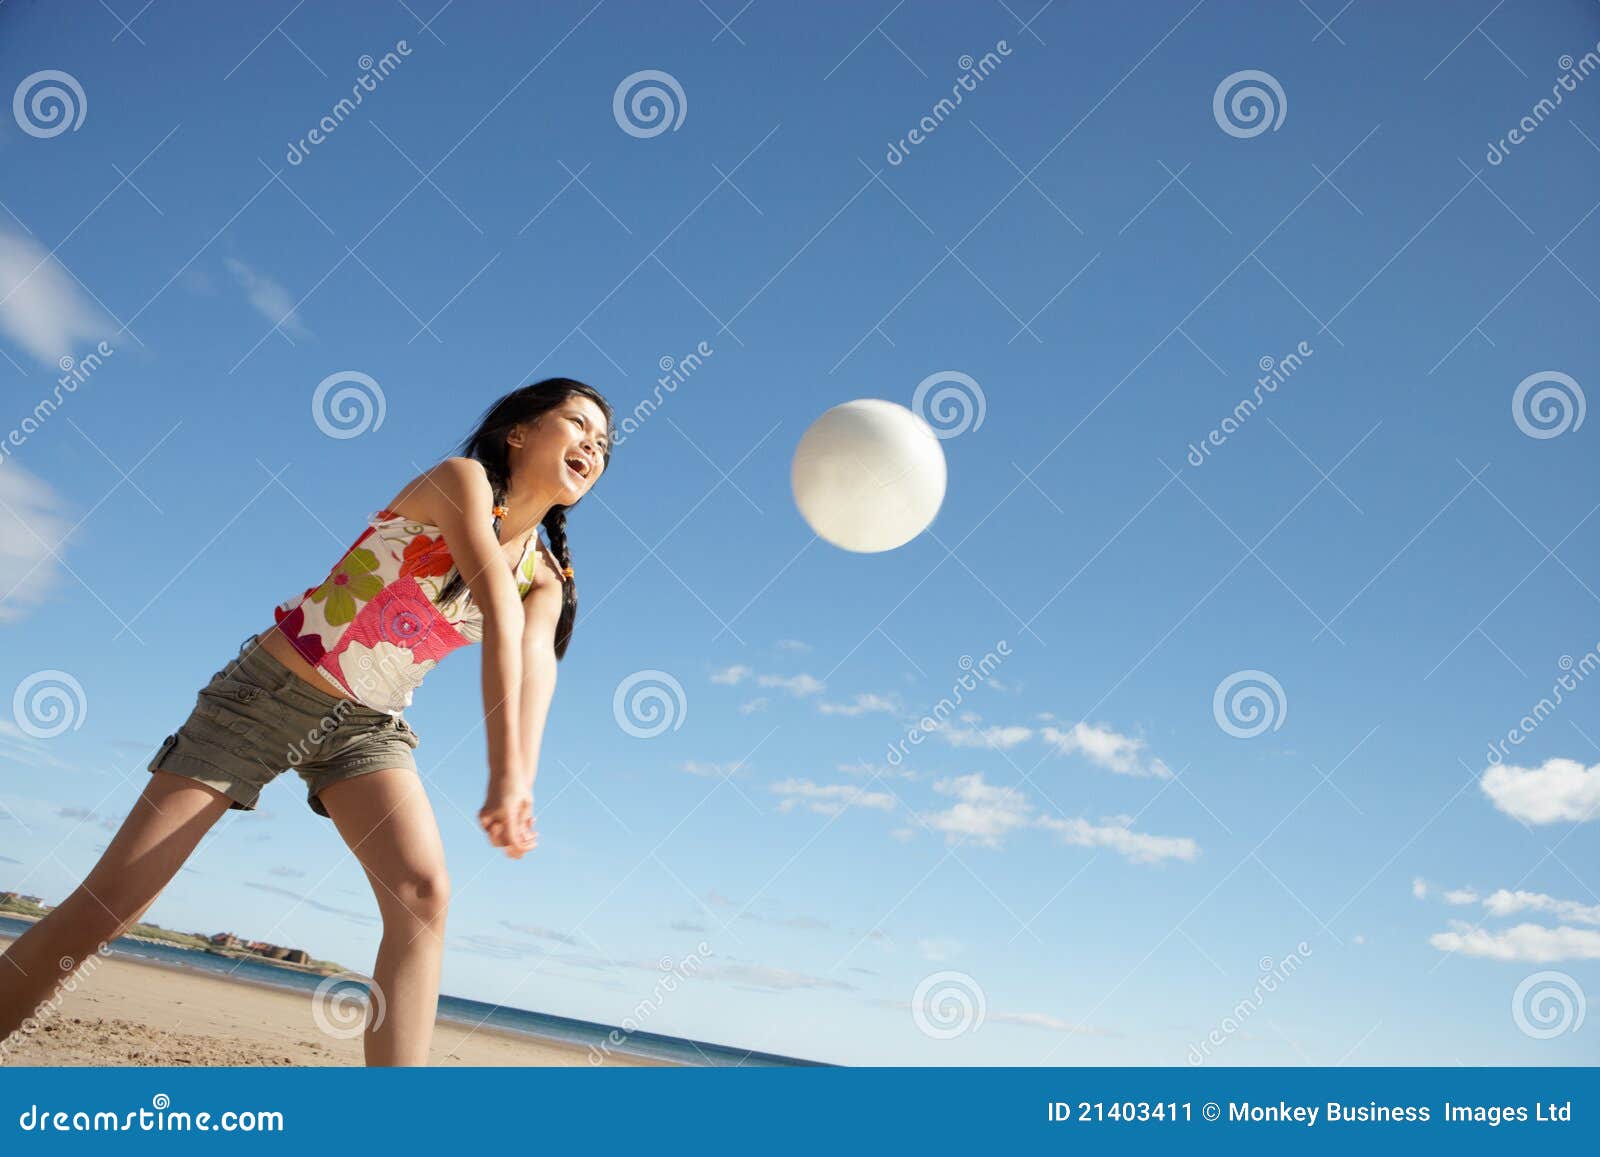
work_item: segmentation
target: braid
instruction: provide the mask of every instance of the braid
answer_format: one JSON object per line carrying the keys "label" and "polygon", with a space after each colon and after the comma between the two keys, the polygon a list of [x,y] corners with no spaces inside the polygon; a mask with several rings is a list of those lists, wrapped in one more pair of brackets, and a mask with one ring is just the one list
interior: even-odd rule
{"label": "braid", "polygon": [[[562,583],[562,607],[557,624],[554,649],[558,660],[563,657],[569,644],[575,619],[577,600],[575,579],[564,573],[560,576]],[[564,572],[571,567],[571,555],[566,528],[566,507],[557,505],[550,508],[542,522],[548,536],[550,548]]]}

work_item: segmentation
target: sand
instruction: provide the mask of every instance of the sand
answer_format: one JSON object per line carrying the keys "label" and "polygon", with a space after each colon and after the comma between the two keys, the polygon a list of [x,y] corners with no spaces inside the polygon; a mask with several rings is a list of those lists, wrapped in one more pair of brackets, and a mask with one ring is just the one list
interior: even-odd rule
{"label": "sand", "polygon": [[[77,974],[75,991],[64,994],[57,1009],[45,1017],[34,1033],[15,1032],[0,1048],[0,1065],[45,1066],[335,1066],[364,1064],[361,1038],[345,1039],[322,1032],[313,1018],[311,995],[217,976],[150,961],[106,956]],[[430,1066],[590,1066],[588,1048],[440,1020],[435,1028]],[[607,1065],[648,1066],[660,1063],[612,1053],[604,1060]],[[0,950],[11,941],[0,937]]]}

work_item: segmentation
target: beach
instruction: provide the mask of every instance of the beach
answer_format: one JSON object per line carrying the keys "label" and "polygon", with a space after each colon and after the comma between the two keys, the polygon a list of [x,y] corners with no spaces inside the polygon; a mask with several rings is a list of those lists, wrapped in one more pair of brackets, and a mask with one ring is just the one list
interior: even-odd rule
{"label": "beach", "polygon": [[[75,976],[75,990],[62,995],[57,1008],[43,1017],[34,1033],[15,1032],[0,1050],[0,1066],[361,1066],[364,1062],[360,1036],[347,1039],[322,1031],[314,1017],[311,994],[210,975],[151,961],[106,956],[84,966]],[[438,1021],[428,1064],[435,1066],[590,1066],[589,1048],[490,1028]],[[609,1052],[606,1065],[647,1066],[663,1063]],[[0,937],[0,951],[11,942]]]}

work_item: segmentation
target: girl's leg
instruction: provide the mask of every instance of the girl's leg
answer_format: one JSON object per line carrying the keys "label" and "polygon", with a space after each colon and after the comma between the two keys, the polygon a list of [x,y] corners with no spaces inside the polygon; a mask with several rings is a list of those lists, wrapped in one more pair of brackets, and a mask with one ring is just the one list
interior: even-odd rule
{"label": "girl's leg", "polygon": [[228,797],[206,785],[166,772],[152,772],[138,800],[88,876],[62,903],[28,929],[0,957],[0,1041],[9,1035],[100,945],[115,939],[147,910],[230,803]]}
{"label": "girl's leg", "polygon": [[320,792],[320,799],[348,846],[361,864],[374,891],[383,921],[383,934],[373,972],[376,993],[363,1042],[367,1065],[427,1065],[437,1008],[449,887],[442,843],[431,805],[415,771],[403,767],[370,772],[335,782]]}

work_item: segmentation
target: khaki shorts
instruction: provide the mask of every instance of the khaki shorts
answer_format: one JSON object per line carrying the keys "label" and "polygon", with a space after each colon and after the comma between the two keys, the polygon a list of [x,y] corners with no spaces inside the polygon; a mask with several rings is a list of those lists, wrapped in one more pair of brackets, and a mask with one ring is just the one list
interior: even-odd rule
{"label": "khaki shorts", "polygon": [[319,815],[328,816],[317,795],[330,784],[375,770],[398,767],[417,769],[412,753],[421,741],[403,718],[375,710],[313,686],[257,644],[254,633],[243,640],[238,654],[199,691],[194,709],[179,730],[165,739],[147,767],[199,781],[229,796],[233,810],[255,810],[261,789],[288,768],[294,768],[306,782],[308,805]]}

